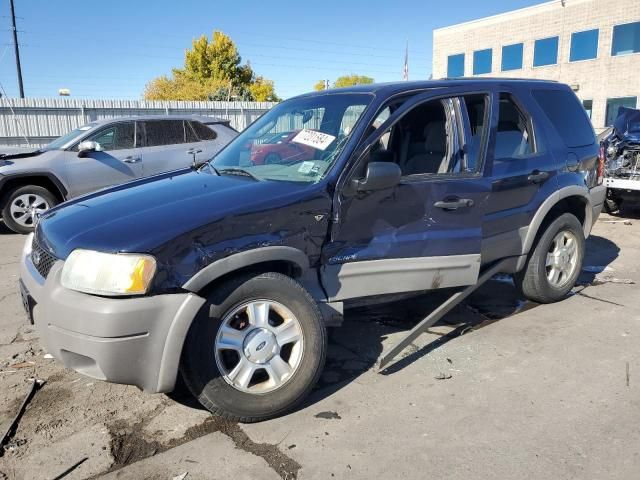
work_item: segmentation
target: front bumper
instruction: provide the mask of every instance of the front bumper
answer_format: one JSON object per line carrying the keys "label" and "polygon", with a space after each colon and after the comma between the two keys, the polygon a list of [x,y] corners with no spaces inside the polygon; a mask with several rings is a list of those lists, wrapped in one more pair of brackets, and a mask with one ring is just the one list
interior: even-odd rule
{"label": "front bumper", "polygon": [[36,270],[29,255],[25,254],[21,262],[20,278],[26,292],[27,304],[31,306],[33,320],[46,350],[67,367],[93,378],[118,383],[135,385],[149,392],[168,392],[174,389],[183,343],[190,325],[205,300],[192,293],[169,294],[150,297],[124,298],[104,298],[73,291],[60,286],[60,278],[63,262],[57,261],[45,279]]}

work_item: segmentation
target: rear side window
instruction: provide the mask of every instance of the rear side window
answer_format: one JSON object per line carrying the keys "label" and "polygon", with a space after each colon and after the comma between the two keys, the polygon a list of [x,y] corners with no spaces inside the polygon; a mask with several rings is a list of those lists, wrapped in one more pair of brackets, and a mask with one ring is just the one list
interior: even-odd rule
{"label": "rear side window", "polygon": [[568,91],[560,90],[533,90],[532,95],[544,111],[547,117],[563,139],[567,147],[572,148],[591,145],[595,142],[594,132],[583,107],[574,94]]}
{"label": "rear side window", "polygon": [[498,126],[495,141],[495,151],[494,155],[495,159],[519,158],[534,153],[533,138],[530,118],[520,109],[510,94],[502,93],[500,96]]}
{"label": "rear side window", "polygon": [[146,121],[144,122],[146,134],[146,146],[159,146],[185,143],[185,132],[182,120],[161,120],[155,121]]}
{"label": "rear side window", "polygon": [[217,135],[212,129],[201,123],[196,121],[191,121],[190,123],[199,139],[202,140],[212,140],[216,139]]}

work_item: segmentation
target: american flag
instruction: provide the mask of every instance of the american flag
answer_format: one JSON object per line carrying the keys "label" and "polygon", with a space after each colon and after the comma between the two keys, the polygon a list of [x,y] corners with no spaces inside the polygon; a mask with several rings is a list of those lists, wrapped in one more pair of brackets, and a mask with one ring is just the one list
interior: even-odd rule
{"label": "american flag", "polygon": [[405,58],[403,72],[402,77],[404,81],[408,81],[409,79],[409,74],[408,55],[408,42],[407,42],[405,54]]}

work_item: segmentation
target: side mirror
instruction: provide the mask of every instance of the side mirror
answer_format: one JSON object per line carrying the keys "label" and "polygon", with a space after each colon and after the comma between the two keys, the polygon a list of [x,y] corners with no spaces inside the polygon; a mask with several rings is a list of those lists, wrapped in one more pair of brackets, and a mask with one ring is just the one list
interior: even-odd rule
{"label": "side mirror", "polygon": [[366,176],[362,179],[356,179],[352,181],[353,189],[358,192],[381,190],[396,186],[400,182],[401,176],[401,169],[396,163],[390,162],[370,162],[367,167]]}
{"label": "side mirror", "polygon": [[102,151],[100,144],[94,141],[82,141],[78,146],[78,150],[79,156],[84,156],[91,152],[95,152]]}

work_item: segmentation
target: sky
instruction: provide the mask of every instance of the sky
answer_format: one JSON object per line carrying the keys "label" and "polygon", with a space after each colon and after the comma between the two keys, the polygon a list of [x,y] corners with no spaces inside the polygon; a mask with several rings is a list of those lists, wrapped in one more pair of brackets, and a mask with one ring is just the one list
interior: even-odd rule
{"label": "sky", "polygon": [[[68,88],[73,98],[108,98],[141,99],[147,81],[183,65],[185,49],[189,48],[193,39],[205,34],[210,37],[214,30],[222,30],[234,40],[244,61],[249,60],[256,73],[274,81],[277,95],[286,98],[311,90],[318,80],[327,79],[332,82],[339,76],[352,73],[369,76],[379,82],[401,80],[407,41],[409,48],[409,75],[412,80],[427,79],[431,73],[432,29],[540,3],[543,0],[365,0],[326,0],[310,2],[287,0],[255,1],[155,0],[14,0],[16,12],[25,92],[26,97],[55,97],[59,88]],[[0,0],[0,85],[9,97],[19,96],[12,40],[9,0]]]}

